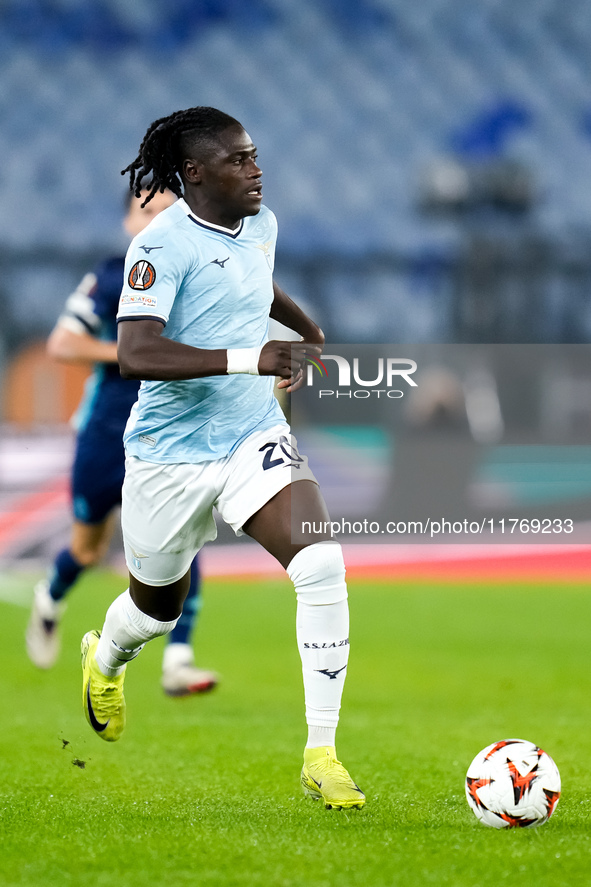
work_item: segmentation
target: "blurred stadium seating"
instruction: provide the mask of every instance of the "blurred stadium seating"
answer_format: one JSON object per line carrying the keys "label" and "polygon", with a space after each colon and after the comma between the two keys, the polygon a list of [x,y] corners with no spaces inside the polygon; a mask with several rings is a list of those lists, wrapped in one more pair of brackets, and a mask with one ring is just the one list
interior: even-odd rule
{"label": "blurred stadium seating", "polygon": [[[240,118],[258,143],[265,177],[265,196],[280,220],[279,275],[298,297],[311,300],[333,340],[469,340],[586,341],[591,335],[591,315],[583,304],[589,281],[591,139],[588,58],[591,47],[591,8],[582,0],[572,0],[567,7],[550,0],[421,1],[385,0],[253,0],[175,0],[7,0],[0,8],[0,107],[2,112],[0,194],[0,240],[5,266],[1,294],[17,340],[47,332],[70,285],[87,263],[123,245],[119,224],[123,180],[118,172],[133,158],[147,125],[157,117],[193,104],[213,104]],[[507,244],[513,273],[505,275],[492,296],[501,306],[491,321],[456,303],[465,280],[456,267],[484,240],[503,254]],[[437,213],[420,199],[434,173],[448,190],[458,181],[482,182],[481,172],[504,176],[504,163],[526,175],[526,198],[488,201],[481,194],[459,206],[443,199]],[[536,280],[534,306],[527,285],[532,267],[522,268],[520,245],[531,253],[533,242],[545,274]],[[503,307],[518,286],[526,320],[509,317]],[[512,186],[509,179],[501,184],[506,197]],[[363,300],[362,318],[354,309]]]}

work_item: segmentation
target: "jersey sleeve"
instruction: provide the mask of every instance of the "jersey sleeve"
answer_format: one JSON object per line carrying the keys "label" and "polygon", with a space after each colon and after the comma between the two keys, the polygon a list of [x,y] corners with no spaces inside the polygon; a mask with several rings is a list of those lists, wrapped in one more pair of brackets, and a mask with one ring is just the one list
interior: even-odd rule
{"label": "jersey sleeve", "polygon": [[174,232],[168,232],[156,239],[157,243],[146,243],[145,236],[140,235],[133,240],[126,256],[123,286],[119,303],[117,321],[132,319],[154,319],[166,324],[177,294],[188,271],[195,263],[195,257],[192,250],[187,248],[186,240],[177,229],[175,238]]}
{"label": "jersey sleeve", "polygon": [[93,272],[84,275],[84,276],[74,291],[68,296],[58,320],[58,325],[78,334],[98,335],[101,324],[101,318],[97,315],[93,294],[97,286],[97,275]]}

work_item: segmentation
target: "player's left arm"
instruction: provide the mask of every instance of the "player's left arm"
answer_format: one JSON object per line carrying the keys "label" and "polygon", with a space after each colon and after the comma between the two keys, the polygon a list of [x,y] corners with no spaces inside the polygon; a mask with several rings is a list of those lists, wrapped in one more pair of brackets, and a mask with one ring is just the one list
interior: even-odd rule
{"label": "player's left arm", "polygon": [[[324,332],[273,280],[273,288],[274,298],[270,312],[270,317],[275,320],[298,333],[302,338],[302,342],[311,346],[310,351],[316,356],[320,356],[325,340]],[[276,386],[290,393],[297,390],[303,384],[304,376],[301,366],[297,373],[289,379],[281,379]]]}
{"label": "player's left arm", "polygon": [[58,322],[51,333],[47,341],[47,352],[51,358],[60,362],[92,365],[97,362],[108,363],[117,363],[117,342],[104,341],[86,332],[75,331],[64,324]]}
{"label": "player's left arm", "polygon": [[270,317],[298,333],[306,343],[323,346],[326,338],[320,327],[280,288],[277,283],[273,281],[274,300],[271,306]]}
{"label": "player's left arm", "polygon": [[69,295],[53,330],[48,338],[46,345],[48,355],[57,361],[91,366],[95,363],[117,363],[116,341],[105,340],[100,334],[105,320],[114,316],[114,307],[119,299],[117,289],[113,285],[113,278],[118,281],[120,277],[119,260],[108,260],[100,265],[92,272],[85,274],[73,293]]}

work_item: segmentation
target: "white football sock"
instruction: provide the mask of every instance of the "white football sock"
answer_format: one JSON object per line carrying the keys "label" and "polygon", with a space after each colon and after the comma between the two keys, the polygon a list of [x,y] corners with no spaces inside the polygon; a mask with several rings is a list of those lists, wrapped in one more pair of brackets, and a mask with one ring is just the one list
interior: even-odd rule
{"label": "white football sock", "polygon": [[127,590],[114,601],[108,610],[96,653],[96,661],[102,673],[108,676],[117,676],[123,672],[127,662],[135,658],[148,640],[167,634],[173,629],[178,620],[167,622],[160,622],[145,614],[136,606]]}
{"label": "white football sock", "polygon": [[334,747],[336,743],[335,741],[336,727],[324,727],[309,725],[308,728],[308,738],[306,744],[306,748],[316,748],[330,746]]}
{"label": "white football sock", "polygon": [[349,618],[344,564],[340,545],[336,542],[314,543],[297,553],[288,566],[287,571],[294,584],[298,600],[296,625],[298,645],[302,664],[306,709],[306,718],[309,728],[307,747],[334,746],[349,653]]}
{"label": "white football sock", "polygon": [[163,671],[189,665],[190,666],[194,664],[194,654],[191,644],[170,642],[166,644],[163,655]]}

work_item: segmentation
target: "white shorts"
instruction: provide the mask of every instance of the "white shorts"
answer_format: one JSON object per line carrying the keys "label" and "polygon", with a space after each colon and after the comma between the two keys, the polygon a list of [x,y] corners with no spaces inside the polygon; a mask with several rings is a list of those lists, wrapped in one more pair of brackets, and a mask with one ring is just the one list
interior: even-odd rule
{"label": "white shorts", "polygon": [[287,424],[280,424],[270,429],[253,433],[229,456],[212,462],[167,464],[146,462],[136,457],[127,457],[125,478],[123,486],[121,519],[126,561],[130,573],[143,583],[153,586],[167,585],[181,578],[188,570],[192,560],[203,544],[216,538],[217,531],[213,514],[214,506],[238,536],[243,534],[242,528],[246,521],[281,490],[295,480],[305,479],[317,482],[308,465],[307,457],[298,454],[297,445]]}

